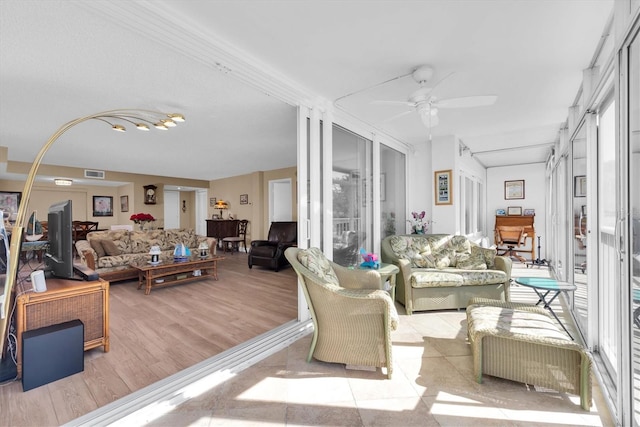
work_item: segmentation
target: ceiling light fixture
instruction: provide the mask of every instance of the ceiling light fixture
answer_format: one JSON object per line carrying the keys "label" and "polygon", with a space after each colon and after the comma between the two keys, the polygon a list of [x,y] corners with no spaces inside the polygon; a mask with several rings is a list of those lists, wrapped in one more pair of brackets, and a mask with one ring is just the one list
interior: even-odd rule
{"label": "ceiling light fixture", "polygon": [[8,329],[9,310],[13,305],[12,296],[17,277],[21,241],[24,232],[27,209],[33,184],[38,170],[44,156],[53,144],[70,129],[79,124],[91,120],[96,120],[104,122],[110,125],[112,129],[121,132],[127,131],[123,122],[131,123],[141,130],[149,130],[138,124],[149,123],[162,130],[169,130],[161,121],[169,119],[181,122],[185,121],[184,116],[177,113],[169,114],[157,111],[149,110],[124,109],[106,111],[74,119],[64,124],[54,133],[48,139],[37,154],[32,164],[24,185],[21,202],[18,210],[15,224],[12,230],[10,249],[7,258],[6,276],[4,290],[4,298],[0,315],[0,359],[3,359]]}
{"label": "ceiling light fixture", "polygon": [[55,185],[60,186],[70,186],[73,184],[73,180],[64,178],[55,178],[54,181]]}

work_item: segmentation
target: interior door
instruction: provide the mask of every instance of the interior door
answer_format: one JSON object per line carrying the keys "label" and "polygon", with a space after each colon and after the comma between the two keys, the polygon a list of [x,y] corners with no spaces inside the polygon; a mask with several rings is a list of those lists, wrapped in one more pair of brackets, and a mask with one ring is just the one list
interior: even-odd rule
{"label": "interior door", "polygon": [[178,191],[164,190],[164,229],[174,229],[180,227],[180,195]]}
{"label": "interior door", "polygon": [[269,222],[278,221],[292,221],[292,184],[290,179],[283,179],[279,180],[273,180],[269,181]]}

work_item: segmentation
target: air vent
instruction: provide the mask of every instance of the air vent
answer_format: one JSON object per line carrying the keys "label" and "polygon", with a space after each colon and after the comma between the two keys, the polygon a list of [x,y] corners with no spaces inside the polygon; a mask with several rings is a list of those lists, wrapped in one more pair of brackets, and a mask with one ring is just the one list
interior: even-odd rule
{"label": "air vent", "polygon": [[104,171],[94,170],[84,170],[84,177],[86,178],[99,179],[105,179],[105,173]]}

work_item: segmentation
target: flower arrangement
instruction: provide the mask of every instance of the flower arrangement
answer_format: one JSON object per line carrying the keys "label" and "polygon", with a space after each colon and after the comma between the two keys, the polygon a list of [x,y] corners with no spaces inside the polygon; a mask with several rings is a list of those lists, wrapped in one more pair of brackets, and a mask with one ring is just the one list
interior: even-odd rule
{"label": "flower arrangement", "polygon": [[142,223],[155,221],[155,219],[151,214],[145,213],[139,213],[131,215],[130,220],[137,224],[142,224]]}
{"label": "flower arrangement", "polygon": [[411,212],[412,219],[407,220],[412,226],[412,234],[425,234],[428,230],[429,226],[432,221],[424,219],[426,214],[425,211],[419,212],[421,213],[415,212]]}

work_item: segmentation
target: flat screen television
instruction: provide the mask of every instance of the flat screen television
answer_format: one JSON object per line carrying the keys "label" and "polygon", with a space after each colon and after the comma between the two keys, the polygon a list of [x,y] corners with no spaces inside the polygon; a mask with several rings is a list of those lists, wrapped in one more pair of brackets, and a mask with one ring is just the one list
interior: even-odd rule
{"label": "flat screen television", "polygon": [[72,209],[72,200],[67,200],[51,205],[48,212],[48,247],[45,258],[46,271],[50,273],[53,277],[68,279],[74,279],[73,252]]}

